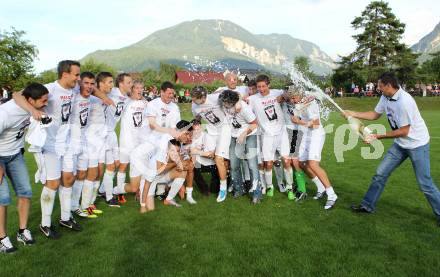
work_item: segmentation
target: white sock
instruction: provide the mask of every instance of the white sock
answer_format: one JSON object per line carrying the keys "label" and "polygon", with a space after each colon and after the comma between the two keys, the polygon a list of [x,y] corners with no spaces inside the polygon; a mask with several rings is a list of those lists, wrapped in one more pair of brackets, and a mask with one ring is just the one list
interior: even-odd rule
{"label": "white sock", "polygon": [[84,180],[75,180],[75,181],[72,188],[73,188],[72,193],[72,205],[71,210],[74,211],[79,208],[79,203],[83,186],[84,182]]}
{"label": "white sock", "polygon": [[289,169],[284,169],[284,174],[286,181],[286,187],[290,189],[292,188],[293,180],[293,172],[292,168],[287,168]]}
{"label": "white sock", "polygon": [[92,197],[90,203],[90,205],[94,204],[95,200],[96,201],[98,189],[100,185],[100,182],[98,181],[94,181],[93,184]]}
{"label": "white sock", "polygon": [[105,188],[104,183],[100,183],[102,184],[100,185],[98,191],[100,194],[104,194],[105,192]]}
{"label": "white sock", "polygon": [[53,210],[54,203],[55,199],[56,191],[44,186],[40,197],[41,207],[42,218],[41,223],[42,226],[50,227],[51,225],[51,217]]}
{"label": "white sock", "polygon": [[93,193],[94,181],[85,180],[83,185],[82,194],[81,205],[81,209],[84,210],[88,208],[91,204],[92,197]]}
{"label": "white sock", "polygon": [[220,190],[227,190],[227,180],[220,180]]}
{"label": "white sock", "polygon": [[117,186],[124,186],[125,184],[126,177],[126,173],[124,172],[118,172],[117,175],[116,180],[117,178]]}
{"label": "white sock", "polygon": [[106,170],[104,174],[102,183],[103,183],[105,190],[106,197],[106,201],[108,201],[112,199],[113,197],[113,181],[115,174],[115,172]]}
{"label": "white sock", "polygon": [[273,187],[272,180],[272,172],[271,170],[269,171],[265,171],[264,175],[265,174],[264,178],[265,176],[266,186],[267,188],[271,188]]}
{"label": "white sock", "polygon": [[263,187],[266,187],[266,183],[265,178],[264,170],[259,170],[259,174],[261,183]]}
{"label": "white sock", "polygon": [[140,181],[140,186],[139,191],[140,189],[140,195],[139,193],[140,197],[139,200],[142,205],[143,193],[143,192],[145,185],[145,179],[142,178]]}
{"label": "white sock", "polygon": [[333,201],[337,199],[337,196],[335,192],[334,191],[332,186],[329,187],[325,189],[327,195],[327,199],[329,200],[333,200]]}
{"label": "white sock", "polygon": [[148,193],[148,196],[155,196],[156,191],[157,183],[158,182],[155,181],[151,182]]}
{"label": "white sock", "polygon": [[324,192],[326,190],[320,179],[316,176],[311,180],[315,183],[315,184],[317,188],[317,192],[320,193]]}
{"label": "white sock", "polygon": [[277,181],[277,185],[280,186],[282,183],[283,185],[284,177],[283,170],[281,166],[280,167],[274,166],[274,169]]}
{"label": "white sock", "polygon": [[171,187],[167,197],[166,200],[169,200],[167,201],[174,199],[174,198],[177,194],[179,191],[185,180],[184,178],[175,178],[171,184]]}
{"label": "white sock", "polygon": [[71,217],[71,209],[72,191],[72,187],[68,188],[61,186],[60,185],[59,191],[59,195],[61,211],[61,220],[64,221],[68,221]]}
{"label": "white sock", "polygon": [[250,181],[250,173],[249,169],[248,162],[247,160],[243,160],[243,166],[244,178],[246,181]]}
{"label": "white sock", "polygon": [[187,186],[186,191],[187,198],[192,198],[193,187],[188,187]]}

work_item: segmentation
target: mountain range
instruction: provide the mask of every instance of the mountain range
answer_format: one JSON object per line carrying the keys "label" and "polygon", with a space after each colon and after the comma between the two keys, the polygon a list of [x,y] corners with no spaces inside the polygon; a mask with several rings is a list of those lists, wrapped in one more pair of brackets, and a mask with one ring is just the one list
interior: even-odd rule
{"label": "mountain range", "polygon": [[440,23],[439,23],[435,26],[434,30],[422,38],[418,43],[414,44],[411,48],[414,52],[419,53],[421,53],[421,56],[419,57],[419,61],[422,62],[430,58],[429,54],[434,53],[440,51]]}

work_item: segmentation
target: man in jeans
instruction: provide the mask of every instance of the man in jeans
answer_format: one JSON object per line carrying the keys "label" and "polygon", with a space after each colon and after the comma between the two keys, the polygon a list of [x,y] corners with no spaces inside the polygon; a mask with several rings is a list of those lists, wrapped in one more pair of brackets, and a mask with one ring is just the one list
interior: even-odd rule
{"label": "man in jeans", "polygon": [[[24,146],[24,133],[30,122],[30,114],[26,111],[18,106],[14,100],[12,100],[0,106],[0,172],[3,171],[9,178],[18,198],[19,229],[17,235],[17,241],[21,242],[25,245],[30,245],[34,243],[31,233],[27,228],[30,200],[32,193],[28,171],[22,154]],[[16,250],[6,233],[6,223],[7,207],[11,202],[9,187],[6,176],[0,176],[0,252],[10,253]],[[46,87],[40,84],[34,83],[26,87],[22,93],[28,103],[38,110],[47,105],[48,99],[48,91]]]}
{"label": "man in jeans", "polygon": [[371,135],[367,138],[367,142],[376,139],[395,138],[394,143],[388,151],[378,168],[370,186],[360,205],[353,205],[352,208],[354,212],[370,213],[374,212],[376,208],[376,204],[385,186],[387,179],[396,168],[406,159],[410,158],[420,188],[430,204],[440,226],[440,193],[433,181],[430,174],[429,134],[425,123],[412,96],[399,87],[397,78],[391,73],[383,73],[378,80],[378,89],[383,93],[374,111],[362,112],[345,111],[345,117],[352,116],[360,119],[371,120],[375,120],[385,113],[387,117],[392,130],[383,135],[375,134]]}

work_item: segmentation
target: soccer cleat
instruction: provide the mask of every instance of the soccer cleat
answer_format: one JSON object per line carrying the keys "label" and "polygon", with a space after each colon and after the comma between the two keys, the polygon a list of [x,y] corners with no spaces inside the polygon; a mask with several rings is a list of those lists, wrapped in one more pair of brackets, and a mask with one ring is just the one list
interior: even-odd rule
{"label": "soccer cleat", "polygon": [[188,197],[187,195],[186,200],[189,204],[195,205],[193,204],[197,204],[197,203],[193,198],[192,196]]}
{"label": "soccer cleat", "polygon": [[101,210],[97,209],[95,205],[93,204],[88,208],[91,208],[94,214],[101,214],[104,212]]}
{"label": "soccer cleat", "polygon": [[220,190],[218,196],[216,200],[219,203],[225,201],[227,195],[227,191],[225,190]]}
{"label": "soccer cleat", "polygon": [[124,195],[123,194],[119,194],[118,196],[117,194],[117,199],[118,197],[117,201],[121,204],[123,204],[127,202]]}
{"label": "soccer cleat", "polygon": [[266,193],[266,186],[263,185],[262,188],[262,194],[265,195]]}
{"label": "soccer cleat", "polygon": [[88,216],[89,215],[85,212],[79,209],[75,209],[77,210],[72,211],[72,214],[76,215],[83,218],[87,218]]}
{"label": "soccer cleat", "polygon": [[60,234],[57,232],[53,226],[48,227],[46,226],[39,225],[39,228],[41,232],[42,232],[44,236],[50,239],[58,239],[60,238]]}
{"label": "soccer cleat", "polygon": [[299,202],[306,199],[307,197],[307,193],[303,192],[299,192],[299,190],[296,194],[296,196],[295,201],[298,202]]}
{"label": "soccer cleat", "polygon": [[94,213],[94,210],[90,207],[83,211],[86,213],[87,213],[87,218],[95,218],[99,217]]}
{"label": "soccer cleat", "polygon": [[288,188],[287,193],[288,200],[292,200],[291,201],[295,199],[295,195],[291,189],[289,189]]}
{"label": "soccer cleat", "polygon": [[120,208],[120,206],[118,202],[115,197],[111,198],[110,200],[106,201],[106,204],[110,207],[115,207]]}
{"label": "soccer cleat", "polygon": [[31,245],[35,243],[35,241],[32,236],[30,231],[28,229],[24,229],[23,233],[17,233],[17,240],[18,242],[22,242],[25,245]]}
{"label": "soccer cleat", "polygon": [[315,196],[312,198],[316,200],[322,199],[326,194],[325,191],[321,192],[317,192]]}
{"label": "soccer cleat", "polygon": [[11,253],[16,251],[17,250],[12,244],[8,236],[7,236],[1,240],[0,241],[0,253]]}
{"label": "soccer cleat", "polygon": [[60,220],[59,223],[60,226],[69,229],[76,231],[82,231],[82,227],[72,218],[71,218],[67,221]]}
{"label": "soccer cleat", "polygon": [[329,210],[329,209],[333,208],[334,204],[335,205],[337,198],[333,200],[327,200],[327,201],[324,207],[325,210]]}
{"label": "soccer cleat", "polygon": [[278,184],[279,190],[281,193],[287,192],[286,191],[286,186],[285,185],[281,183],[282,184]]}
{"label": "soccer cleat", "polygon": [[272,187],[268,188],[267,187],[266,194],[268,197],[273,197],[274,193],[274,188]]}
{"label": "soccer cleat", "polygon": [[104,199],[105,201],[106,197],[106,193],[104,192],[99,192],[98,190],[98,196]]}
{"label": "soccer cleat", "polygon": [[169,200],[165,199],[164,201],[164,205],[170,206],[181,207],[183,206],[179,204],[173,199]]}

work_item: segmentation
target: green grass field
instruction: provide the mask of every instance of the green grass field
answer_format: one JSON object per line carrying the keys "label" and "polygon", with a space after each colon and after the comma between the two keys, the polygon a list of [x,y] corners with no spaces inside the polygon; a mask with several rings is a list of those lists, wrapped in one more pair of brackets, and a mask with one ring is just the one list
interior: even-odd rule
{"label": "green grass field", "polygon": [[[34,194],[29,226],[38,242],[35,246],[25,247],[16,243],[15,234],[18,227],[15,203],[9,209],[8,233],[19,250],[12,255],[0,255],[0,276],[118,276],[131,274],[135,276],[173,276],[177,275],[192,276],[198,275],[211,276],[284,276],[288,275],[367,276],[377,275],[412,276],[438,276],[440,256],[440,231],[429,205],[419,190],[410,162],[406,161],[392,176],[378,204],[377,213],[370,215],[354,215],[349,208],[350,204],[359,202],[366,190],[380,160],[363,160],[360,153],[361,142],[355,149],[344,153],[345,163],[337,163],[333,151],[333,134],[327,135],[322,164],[326,169],[340,199],[332,211],[324,211],[323,204],[310,198],[302,203],[288,202],[287,196],[276,191],[273,199],[264,199],[261,205],[251,206],[247,198],[235,199],[229,198],[223,203],[217,204],[214,196],[207,198],[195,193],[198,205],[192,206],[183,201],[183,208],[166,207],[157,202],[157,211],[142,215],[138,213],[138,206],[131,194],[127,198],[129,202],[121,208],[109,208],[100,201],[97,206],[105,211],[98,219],[81,220],[84,230],[79,233],[61,230],[62,238],[57,241],[48,240],[39,234],[40,210],[39,200],[42,184],[34,184]],[[431,170],[434,180],[440,185],[440,98],[418,99],[417,101],[431,134]],[[378,99],[345,99],[337,101],[346,109],[365,110],[373,108]],[[344,124],[343,118],[333,113],[327,123]],[[32,177],[35,169],[33,158],[27,154],[28,165]],[[54,207],[53,223],[59,218],[59,200]],[[315,194],[315,186],[308,181],[309,195]],[[185,116],[189,117],[189,106],[181,106]],[[386,141],[385,148],[389,147],[392,141]]]}

